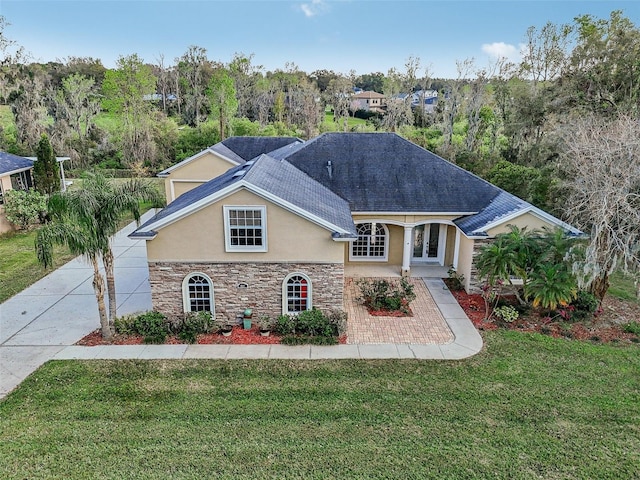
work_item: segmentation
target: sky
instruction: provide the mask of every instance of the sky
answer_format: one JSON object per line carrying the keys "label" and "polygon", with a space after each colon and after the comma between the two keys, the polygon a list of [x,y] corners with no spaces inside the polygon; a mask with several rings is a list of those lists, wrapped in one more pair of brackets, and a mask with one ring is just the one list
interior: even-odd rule
{"label": "sky", "polygon": [[308,74],[320,68],[346,74],[352,70],[359,74],[388,71],[391,67],[402,71],[409,56],[420,59],[421,71],[428,69],[432,77],[456,77],[456,61],[473,58],[477,67],[489,66],[500,55],[517,61],[528,26],[540,28],[550,21],[555,24],[572,23],[576,16],[586,14],[606,19],[612,10],[621,10],[636,26],[640,27],[640,0],[623,1],[609,0],[504,0],[500,1],[418,0],[407,1],[373,0],[145,0],[0,0],[0,13],[10,25],[4,29],[4,36],[22,46],[38,62],[59,61],[71,56],[99,58],[107,68],[113,68],[118,57],[136,53],[147,63],[157,63],[163,55],[165,66],[170,65],[192,45],[205,48],[209,59],[227,64],[237,52],[253,56],[253,64],[263,66],[265,71],[283,69],[291,62]]}

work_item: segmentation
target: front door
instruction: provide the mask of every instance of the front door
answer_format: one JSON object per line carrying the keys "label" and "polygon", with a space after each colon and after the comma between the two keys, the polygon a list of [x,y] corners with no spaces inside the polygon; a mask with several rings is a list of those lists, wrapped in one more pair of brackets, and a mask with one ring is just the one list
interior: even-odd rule
{"label": "front door", "polygon": [[441,235],[441,224],[434,223],[415,226],[413,230],[413,262],[436,262],[442,264],[441,254],[443,250]]}

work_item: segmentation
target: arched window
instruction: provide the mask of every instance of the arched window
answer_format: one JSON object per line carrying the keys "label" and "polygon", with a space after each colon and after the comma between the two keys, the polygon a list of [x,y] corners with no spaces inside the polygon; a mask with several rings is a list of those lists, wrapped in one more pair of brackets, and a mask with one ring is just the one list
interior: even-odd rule
{"label": "arched window", "polygon": [[388,230],[384,224],[376,223],[361,223],[356,226],[357,230],[357,239],[352,243],[350,259],[360,261],[386,261],[388,248]]}
{"label": "arched window", "polygon": [[215,308],[214,301],[213,286],[210,278],[206,275],[202,273],[191,273],[184,278],[183,283],[183,304],[185,312],[207,311],[213,313]]}
{"label": "arched window", "polygon": [[294,273],[287,276],[283,283],[283,314],[294,314],[306,310],[312,309],[312,288],[310,279],[306,275],[299,273]]}

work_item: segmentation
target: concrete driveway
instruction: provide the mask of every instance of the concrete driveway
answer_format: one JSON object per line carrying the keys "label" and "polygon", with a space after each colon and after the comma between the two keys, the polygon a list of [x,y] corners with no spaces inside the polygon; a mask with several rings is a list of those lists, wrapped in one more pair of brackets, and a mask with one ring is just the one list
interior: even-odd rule
{"label": "concrete driveway", "polygon": [[[76,258],[0,305],[0,399],[5,396],[32,372],[68,345],[72,345],[80,339],[100,326],[96,300],[92,287],[93,269],[83,258]],[[151,310],[151,299],[146,256],[145,240],[132,240],[126,237],[135,229],[135,223],[131,223],[117,234],[112,242],[115,258],[116,289],[118,304],[118,315]],[[150,210],[143,218],[153,215]]]}

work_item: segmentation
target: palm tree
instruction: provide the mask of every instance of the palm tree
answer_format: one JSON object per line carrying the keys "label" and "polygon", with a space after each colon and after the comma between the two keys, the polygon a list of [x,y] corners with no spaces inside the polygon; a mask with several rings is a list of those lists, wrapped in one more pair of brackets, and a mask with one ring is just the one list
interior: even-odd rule
{"label": "palm tree", "polygon": [[[139,179],[132,179],[120,184],[109,181],[101,174],[92,174],[85,176],[82,189],[58,193],[51,196],[49,202],[49,212],[53,221],[40,230],[36,238],[36,248],[40,262],[46,265],[50,265],[54,243],[68,245],[72,252],[87,258],[94,267],[94,290],[97,298],[103,337],[109,341],[112,337],[117,305],[114,270],[114,257],[110,241],[118,229],[120,219],[125,212],[130,212],[137,222],[140,218],[140,201],[150,201],[155,206],[161,206],[162,200],[159,190],[150,182]],[[100,274],[98,263],[99,257],[104,265],[109,303],[109,314],[107,318],[104,300],[104,277]]]}

